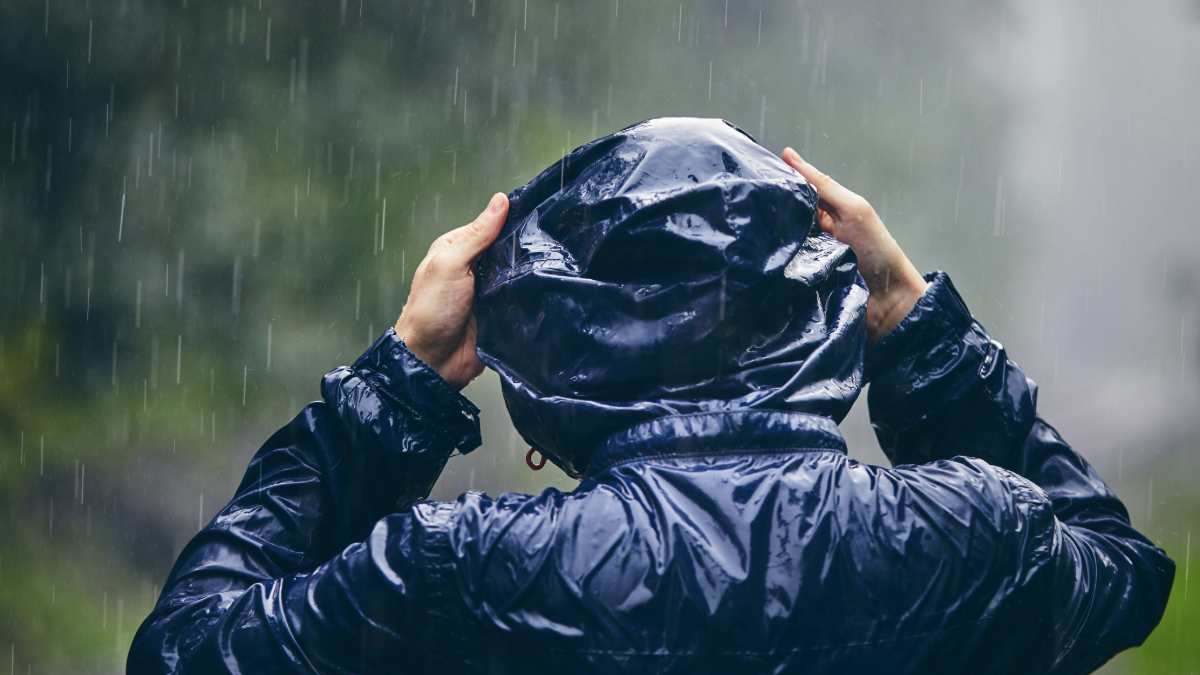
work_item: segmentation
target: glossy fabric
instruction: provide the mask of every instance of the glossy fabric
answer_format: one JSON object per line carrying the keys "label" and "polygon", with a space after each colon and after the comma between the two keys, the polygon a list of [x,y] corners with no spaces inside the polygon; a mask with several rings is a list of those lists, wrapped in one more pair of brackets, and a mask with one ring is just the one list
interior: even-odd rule
{"label": "glossy fabric", "polygon": [[751,409],[806,412],[842,420],[859,394],[864,336],[862,325],[867,295],[850,250],[815,227],[816,191],[804,178],[734,125],[715,119],[669,118],[643,122],[579,148],[511,195],[509,217],[498,239],[479,264],[478,352],[500,374],[509,414],[524,439],[574,478],[585,476],[591,450],[613,432],[662,415]]}
{"label": "glossy fabric", "polygon": [[[828,326],[854,326],[846,347],[782,350],[815,386],[835,413],[853,400],[857,372],[869,379],[869,412],[893,469],[849,460],[833,417],[795,409],[784,395],[778,409],[746,404],[676,409],[663,398],[617,401],[615,417],[588,397],[509,395],[535,412],[518,417],[524,434],[552,440],[557,459],[586,477],[570,494],[549,488],[538,495],[465,493],[454,503],[422,502],[453,451],[479,446],[478,410],[409,352],[389,329],[355,364],[325,376],[321,396],[257,451],[233,500],[186,546],[128,655],[130,673],[895,673],[1085,673],[1146,637],[1160,619],[1173,581],[1174,563],[1131,526],[1124,507],[1091,467],[1036,415],[1036,387],[970,315],[945,275],[935,274],[929,289],[898,328],[863,354],[859,319],[797,312],[793,321],[837,343]],[[813,306],[846,308],[861,289],[851,256],[839,250],[840,292],[812,281]],[[543,358],[536,345],[507,356],[507,386],[515,390],[530,361]],[[590,371],[656,393],[618,360]],[[567,282],[606,288],[567,275],[513,277],[511,283],[541,278],[549,290]],[[807,250],[838,251],[825,238],[809,236],[792,255],[803,260]],[[547,313],[538,320],[578,331],[578,318]],[[573,419],[589,433],[576,452],[567,444]],[[595,439],[610,420],[640,417]],[[756,381],[737,369],[720,371],[744,383]],[[686,401],[712,401],[698,385]],[[556,401],[575,413],[552,415]],[[709,302],[696,311],[721,311]]]}
{"label": "glossy fabric", "polygon": [[799,413],[753,411],[672,416],[645,422],[609,437],[594,454],[594,474],[571,493],[488,496],[469,492],[453,503],[420,503],[397,510],[397,503],[427,492],[456,443],[478,444],[472,407],[406,351],[390,331],[351,369],[338,369],[325,378],[323,395],[258,451],[233,501],[184,549],[155,610],[136,635],[129,662],[129,673],[302,673],[511,672],[1084,673],[1144,639],[1160,618],[1173,580],[1174,563],[1130,526],[1125,509],[1087,463],[1035,414],[1035,388],[962,307],[945,277],[939,275],[912,315],[868,356],[871,412],[889,457],[903,465],[888,470],[851,461],[831,419]]}

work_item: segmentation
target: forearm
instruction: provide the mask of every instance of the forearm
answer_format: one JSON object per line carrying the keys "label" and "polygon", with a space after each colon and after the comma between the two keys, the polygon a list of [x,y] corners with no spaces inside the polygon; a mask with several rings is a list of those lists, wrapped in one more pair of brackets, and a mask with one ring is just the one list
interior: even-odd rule
{"label": "forearm", "polygon": [[879,342],[867,347],[865,376],[871,385],[868,394],[871,419],[883,450],[895,464],[921,463],[962,454],[978,457],[1005,468],[1011,468],[1013,450],[1028,434],[1035,420],[1036,386],[1007,358],[1002,345],[991,340],[985,329],[973,319],[946,274],[936,273],[928,277],[931,284],[899,326]]}
{"label": "forearm", "polygon": [[467,452],[479,445],[478,410],[410,352],[389,330],[349,368],[336,368],[322,380],[323,401],[308,405],[291,423],[272,436],[255,455],[233,499],[192,543],[198,546],[212,536],[227,532],[237,541],[253,541],[265,557],[264,571],[270,576],[309,571],[350,544],[362,540],[379,518],[426,496],[456,446]]}
{"label": "forearm", "polygon": [[455,449],[465,454],[481,445],[478,409],[429,366],[413,355],[390,328],[352,367],[335,369],[322,381],[322,395],[332,410],[336,411],[355,455],[363,455],[367,460],[363,477],[366,483],[357,480],[337,483],[354,493],[369,486],[368,503],[372,511],[365,526],[368,530],[382,515],[427,497],[448,458]]}
{"label": "forearm", "polygon": [[233,499],[183,550],[156,607],[135,638],[135,650],[145,634],[164,635],[160,622],[213,621],[225,611],[272,611],[264,599],[277,592],[284,577],[311,572],[369,534],[377,521],[403,504],[425,498],[455,446],[468,452],[479,444],[477,410],[415,357],[389,331],[350,368],[339,368],[325,377],[322,386],[323,401],[310,404],[288,425],[272,436],[254,457]]}
{"label": "forearm", "polygon": [[444,514],[434,514],[440,505],[424,504],[405,514],[396,514],[381,520],[363,543],[354,544],[310,572],[263,580],[242,590],[218,592],[167,607],[157,619],[139,631],[128,659],[129,673],[200,673],[216,675],[240,673],[386,673],[411,672],[429,661],[435,621],[423,613],[427,569],[435,569],[452,556],[442,537]]}
{"label": "forearm", "polygon": [[1051,547],[1033,553],[1048,560],[1032,581],[1045,605],[1039,612],[1051,622],[1059,649],[1052,672],[1085,672],[1122,649],[1141,643],[1159,620],[1171,586],[1174,564],[1130,523],[1126,509],[1091,466],[1036,414],[1036,386],[976,322],[944,276],[935,277],[929,290],[895,332],[868,350],[867,376],[872,379],[869,397],[872,419],[885,452],[895,463],[922,463],[961,455],[974,456],[1024,477],[1044,491],[1053,511]]}

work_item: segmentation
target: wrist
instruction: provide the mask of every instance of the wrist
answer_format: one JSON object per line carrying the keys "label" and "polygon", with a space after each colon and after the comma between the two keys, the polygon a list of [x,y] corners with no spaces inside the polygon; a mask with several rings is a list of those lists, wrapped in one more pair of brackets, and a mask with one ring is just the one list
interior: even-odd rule
{"label": "wrist", "polygon": [[866,324],[868,342],[874,343],[882,339],[898,326],[912,310],[930,285],[913,268],[906,271],[899,283],[890,284],[884,291],[871,291],[867,309]]}
{"label": "wrist", "polygon": [[[409,413],[418,424],[410,429],[430,431],[465,454],[480,445],[478,409],[438,372],[418,356],[392,331],[388,331],[348,369],[341,369],[327,376],[322,391],[328,401],[333,402],[333,398],[324,387],[346,381],[345,375],[354,375],[371,391],[383,393],[380,404],[399,414]],[[359,398],[355,397],[346,405],[361,406]],[[371,404],[370,411],[378,413],[378,406]],[[437,449],[427,444],[427,449]],[[340,372],[341,377],[332,380]]]}
{"label": "wrist", "polygon": [[403,321],[403,314],[395,325],[394,330],[398,339],[403,343],[411,354],[436,372],[441,373],[443,362],[435,357],[435,352],[425,347],[415,332]]}

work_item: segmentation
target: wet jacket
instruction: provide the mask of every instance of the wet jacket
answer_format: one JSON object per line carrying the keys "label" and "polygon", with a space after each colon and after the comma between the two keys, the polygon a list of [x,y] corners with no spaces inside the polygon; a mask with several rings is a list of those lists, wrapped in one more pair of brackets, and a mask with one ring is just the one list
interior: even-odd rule
{"label": "wet jacket", "polygon": [[[480,268],[480,351],[500,372],[510,413],[525,438],[582,481],[570,494],[549,488],[538,495],[464,493],[455,503],[422,502],[452,452],[479,446],[478,410],[387,332],[356,363],[324,377],[320,402],[312,403],[257,451],[233,500],[185,547],[155,608],[136,635],[128,662],[129,673],[620,672],[643,673],[1079,673],[1092,671],[1118,651],[1141,643],[1162,617],[1175,564],[1130,525],[1126,510],[1091,467],[1036,414],[1036,387],[969,313],[947,277],[939,272],[910,315],[882,341],[864,348],[860,333],[865,294],[851,254],[809,228],[816,194],[797,176],[780,179],[755,166],[755,151],[717,128],[635,129],[614,146],[553,180],[578,187],[580,210],[550,218],[536,180],[517,199],[501,239]],[[687,183],[719,182],[727,207],[683,228],[680,206],[637,195],[634,174],[656,155],[651,143],[633,148],[623,173],[588,177],[587,168],[639,145],[638,133],[690,138],[705,151],[670,160]],[[723,248],[728,265],[663,264],[656,279],[609,274],[585,256],[632,229],[645,246],[673,247],[676,234]],[[865,375],[872,422],[893,469],[849,460],[835,420],[849,408]],[[573,379],[556,353],[511,350],[505,343],[535,330],[491,303],[523,305],[548,341],[556,325],[576,347]],[[793,199],[801,227],[762,233],[740,216]],[[656,344],[712,358],[673,382],[668,368],[653,368]],[[724,168],[709,176],[692,171],[712,147]],[[606,350],[622,350],[647,373],[601,360]],[[583,225],[570,231],[538,225],[572,217]],[[545,292],[539,297],[505,291],[522,282]],[[618,192],[595,195],[586,184],[595,177]],[[763,182],[782,181],[783,189],[758,201]],[[607,314],[623,331],[605,332],[595,313]],[[790,304],[785,322],[766,314],[772,305]],[[655,293],[666,294],[678,311],[654,306]],[[732,327],[717,302],[741,315]],[[727,356],[718,338],[743,350]],[[572,316],[570,298],[587,306]]]}

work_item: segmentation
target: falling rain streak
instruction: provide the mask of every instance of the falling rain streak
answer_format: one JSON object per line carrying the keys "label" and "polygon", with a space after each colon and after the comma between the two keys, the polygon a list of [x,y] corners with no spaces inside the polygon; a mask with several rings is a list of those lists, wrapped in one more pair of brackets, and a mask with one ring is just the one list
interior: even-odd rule
{"label": "falling rain streak", "polygon": [[[949,271],[974,312],[1040,386],[1037,405],[1126,501],[1135,522],[1181,566],[1163,640],[1144,646],[1171,673],[1194,667],[1168,643],[1198,621],[1188,595],[1191,532],[1196,529],[1197,352],[1200,348],[1200,264],[1190,186],[1200,180],[1196,151],[1200,62],[1185,2],[1148,11],[1134,3],[1031,3],[1016,16],[967,5],[952,12],[924,0],[904,11],[937,20],[894,22],[885,41],[876,34],[878,7],[845,3],[595,3],[531,0],[509,3],[286,3],[270,0],[218,4],[36,0],[0,8],[7,33],[0,98],[0,392],[0,482],[11,506],[0,552],[0,573],[12,673],[120,671],[136,626],[152,607],[174,555],[219,512],[252,451],[318,396],[323,374],[351,363],[401,314],[411,285],[407,249],[418,263],[434,238],[475,218],[495,191],[512,192],[549,167],[565,191],[580,169],[574,147],[650,117],[683,114],[728,119],[776,154],[787,146],[869,200],[916,264]],[[564,477],[530,473],[506,454],[512,435],[495,378],[490,372],[465,392],[485,411],[484,449],[452,457],[430,497],[450,500],[469,487],[495,493],[573,487]],[[862,399],[841,427],[857,459],[885,465]],[[731,310],[736,274],[720,272],[722,318]],[[1119,669],[1132,672],[1138,656],[1122,655]]]}

